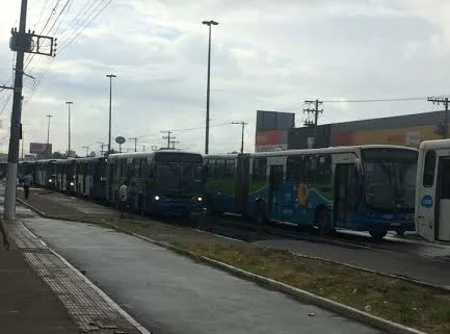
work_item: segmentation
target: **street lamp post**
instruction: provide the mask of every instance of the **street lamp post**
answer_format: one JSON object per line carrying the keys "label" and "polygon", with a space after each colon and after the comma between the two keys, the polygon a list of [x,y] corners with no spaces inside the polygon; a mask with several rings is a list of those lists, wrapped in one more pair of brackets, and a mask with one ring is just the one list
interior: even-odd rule
{"label": "street lamp post", "polygon": [[109,89],[109,126],[108,145],[108,155],[111,151],[111,127],[112,109],[112,78],[116,78],[117,76],[113,74],[109,74],[105,76],[108,77],[110,82]]}
{"label": "street lamp post", "polygon": [[66,103],[68,107],[68,154],[67,152],[68,157],[70,157],[71,151],[71,105],[74,103],[71,101],[67,101]]}
{"label": "street lamp post", "polygon": [[208,54],[208,59],[207,78],[207,82],[206,105],[206,120],[205,141],[205,154],[209,154],[209,138],[210,104],[210,74],[211,52],[211,27],[214,25],[218,25],[218,22],[211,20],[209,21],[203,21],[202,24],[206,25],[209,27],[209,31]]}

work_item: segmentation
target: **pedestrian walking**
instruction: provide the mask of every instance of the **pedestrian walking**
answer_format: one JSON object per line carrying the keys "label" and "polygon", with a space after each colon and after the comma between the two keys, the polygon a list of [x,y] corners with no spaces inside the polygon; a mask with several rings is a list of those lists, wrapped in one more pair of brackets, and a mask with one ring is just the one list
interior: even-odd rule
{"label": "pedestrian walking", "polygon": [[119,204],[120,214],[120,218],[124,218],[124,212],[126,208],[128,197],[128,190],[127,181],[124,181],[120,187],[119,188]]}
{"label": "pedestrian walking", "polygon": [[3,245],[6,250],[9,250],[10,245],[6,229],[3,218],[0,215],[0,231],[2,235]]}
{"label": "pedestrian walking", "polygon": [[25,199],[27,200],[29,196],[30,188],[32,181],[32,177],[29,173],[24,176],[24,178],[23,183]]}

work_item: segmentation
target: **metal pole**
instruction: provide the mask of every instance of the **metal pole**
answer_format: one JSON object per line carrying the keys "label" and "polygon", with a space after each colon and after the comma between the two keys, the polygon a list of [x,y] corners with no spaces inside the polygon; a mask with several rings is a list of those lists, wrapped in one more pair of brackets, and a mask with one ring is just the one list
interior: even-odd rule
{"label": "metal pole", "polygon": [[112,121],[112,78],[114,78],[117,76],[113,74],[106,75],[106,77],[108,77],[110,82],[109,89],[109,125],[108,144],[108,155],[111,151],[111,143]]}
{"label": "metal pole", "polygon": [[243,153],[244,149],[244,134],[245,124],[246,123],[242,122],[242,126],[241,141],[241,154]]}
{"label": "metal pole", "polygon": [[446,97],[444,102],[445,106],[445,138],[448,138],[448,109],[449,99],[447,98]]}
{"label": "metal pole", "polygon": [[207,72],[207,91],[206,112],[206,124],[205,143],[205,154],[209,154],[209,140],[210,110],[210,69],[211,47],[211,25],[209,25],[209,32],[208,53],[208,65]]}
{"label": "metal pole", "polygon": [[207,94],[206,101],[206,117],[205,138],[205,154],[209,154],[209,138],[210,116],[210,78],[211,56],[211,43],[212,25],[218,25],[218,22],[216,22],[212,20],[208,21],[204,21],[201,23],[207,25],[209,29],[208,50],[208,54],[207,77],[207,91],[206,96]]}
{"label": "metal pole", "polygon": [[19,43],[20,47],[17,53],[13,100],[13,106],[11,118],[11,130],[8,155],[7,176],[5,191],[4,216],[6,220],[11,220],[15,219],[16,211],[16,190],[19,147],[19,139],[22,108],[23,73],[23,68],[25,47],[24,36],[26,28],[27,0],[22,0],[21,7],[19,30]]}
{"label": "metal pole", "polygon": [[68,106],[68,153],[68,157],[70,157],[71,151],[71,105],[74,103],[70,101],[66,102],[66,103]]}
{"label": "metal pole", "polygon": [[48,120],[47,133],[47,145],[49,145],[50,133],[50,120],[52,116],[53,115],[48,114],[50,115],[47,115]]}

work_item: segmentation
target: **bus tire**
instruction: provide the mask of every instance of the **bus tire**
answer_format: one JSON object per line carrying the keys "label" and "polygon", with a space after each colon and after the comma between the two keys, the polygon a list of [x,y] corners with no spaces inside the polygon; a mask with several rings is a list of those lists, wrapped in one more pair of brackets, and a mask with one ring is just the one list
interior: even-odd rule
{"label": "bus tire", "polygon": [[371,236],[374,241],[378,241],[382,239],[386,236],[387,232],[386,230],[384,231],[369,231],[369,232]]}
{"label": "bus tire", "polygon": [[320,235],[324,235],[330,233],[332,229],[331,222],[331,216],[329,210],[324,206],[320,206],[316,208],[315,215],[315,223],[318,229]]}

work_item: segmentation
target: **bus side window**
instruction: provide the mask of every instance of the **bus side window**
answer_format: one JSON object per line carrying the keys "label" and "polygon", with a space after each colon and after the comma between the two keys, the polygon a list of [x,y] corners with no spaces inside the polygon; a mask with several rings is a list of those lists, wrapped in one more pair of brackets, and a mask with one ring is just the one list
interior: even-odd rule
{"label": "bus side window", "polygon": [[233,179],[234,178],[235,170],[235,160],[225,160],[225,178],[229,179]]}
{"label": "bus side window", "polygon": [[304,172],[303,177],[304,175],[304,181],[310,183],[314,183],[316,180],[317,160],[317,158],[318,157],[310,155],[312,156],[306,156],[304,160]]}
{"label": "bus side window", "polygon": [[329,184],[331,181],[332,170],[331,163],[331,156],[329,155],[320,155],[318,160],[317,173],[317,182],[321,184]]}
{"label": "bus side window", "polygon": [[432,187],[434,182],[435,167],[436,161],[436,154],[434,150],[433,150],[426,152],[425,159],[423,175],[423,186],[426,187]]}
{"label": "bus side window", "polygon": [[267,162],[267,158],[255,158],[253,161],[252,180],[255,181],[264,181],[266,180]]}
{"label": "bus side window", "polygon": [[299,156],[291,156],[287,158],[286,180],[289,181],[298,183],[301,182],[302,168],[302,156],[298,155]]}
{"label": "bus side window", "polygon": [[218,179],[223,179],[225,176],[225,160],[221,159],[219,160],[217,160],[215,166],[215,178]]}

